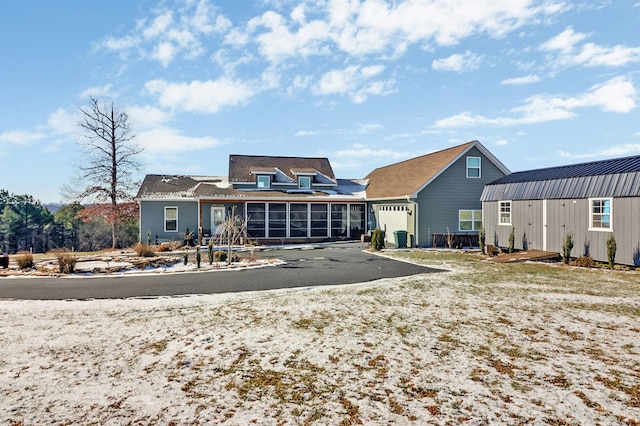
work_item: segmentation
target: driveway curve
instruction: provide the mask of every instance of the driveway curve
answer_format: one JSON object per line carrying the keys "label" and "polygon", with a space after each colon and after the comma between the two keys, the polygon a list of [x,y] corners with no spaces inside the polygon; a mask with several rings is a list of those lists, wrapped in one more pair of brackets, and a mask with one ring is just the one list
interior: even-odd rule
{"label": "driveway curve", "polygon": [[276,258],[287,262],[279,266],[243,270],[172,273],[168,274],[58,277],[46,278],[0,278],[0,299],[37,300],[66,300],[134,298],[207,294],[346,284],[443,271],[391,259],[362,251],[358,243],[322,246],[312,249],[269,249],[259,252],[258,256],[262,258]]}

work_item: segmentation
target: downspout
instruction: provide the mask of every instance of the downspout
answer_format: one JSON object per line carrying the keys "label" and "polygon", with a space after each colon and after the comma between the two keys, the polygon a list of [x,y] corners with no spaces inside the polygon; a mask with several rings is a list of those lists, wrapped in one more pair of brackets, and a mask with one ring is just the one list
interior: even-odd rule
{"label": "downspout", "polygon": [[139,242],[142,242],[142,210],[141,201],[139,200],[137,200],[138,206],[138,211],[139,209],[138,216],[139,214],[138,222],[139,232],[138,230],[139,238]]}
{"label": "downspout", "polygon": [[419,243],[419,204],[415,201],[413,201],[408,195],[407,200],[407,202],[412,204],[413,206],[414,222],[415,246],[418,247]]}

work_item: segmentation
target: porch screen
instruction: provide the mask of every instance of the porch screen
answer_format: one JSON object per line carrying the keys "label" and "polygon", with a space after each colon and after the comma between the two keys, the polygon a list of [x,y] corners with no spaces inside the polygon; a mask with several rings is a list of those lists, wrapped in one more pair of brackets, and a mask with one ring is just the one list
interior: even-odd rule
{"label": "porch screen", "polygon": [[250,237],[259,238],[264,238],[266,235],[266,214],[265,203],[247,203],[247,232]]}
{"label": "porch screen", "polygon": [[328,237],[328,204],[311,204],[311,237]]}
{"label": "porch screen", "polygon": [[365,231],[365,204],[351,204],[350,207],[350,237],[356,239],[360,237]]}
{"label": "porch screen", "polygon": [[304,237],[308,237],[308,204],[296,203],[290,203],[290,238]]}
{"label": "porch screen", "polygon": [[331,238],[347,237],[348,216],[347,204],[331,204]]}
{"label": "porch screen", "polygon": [[268,206],[269,225],[268,230],[268,236],[271,238],[285,238],[286,236],[287,219],[286,212],[286,203],[269,203]]}

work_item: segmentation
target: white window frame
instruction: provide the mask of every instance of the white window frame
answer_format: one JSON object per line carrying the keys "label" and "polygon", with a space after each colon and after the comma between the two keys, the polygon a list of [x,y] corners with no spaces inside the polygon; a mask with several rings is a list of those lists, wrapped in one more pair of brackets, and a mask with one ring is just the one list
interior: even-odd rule
{"label": "white window frame", "polygon": [[[301,189],[310,189],[311,187],[311,177],[309,176],[299,176],[298,179],[298,187]],[[303,181],[307,182],[307,184],[303,184]]]}
{"label": "white window frame", "polygon": [[[264,188],[266,189],[271,188],[271,176],[269,175],[258,175],[257,178],[256,183],[258,188]],[[265,178],[266,180],[266,187],[264,183],[262,185],[261,183]]]}
{"label": "white window frame", "polygon": [[[178,211],[179,211],[177,206],[165,206],[164,209],[164,232],[175,232],[177,233],[179,229],[178,215]],[[174,220],[174,219],[168,219],[167,216],[167,210],[169,210],[170,209],[174,209],[175,211],[175,223],[176,223],[175,230],[171,229],[167,229],[167,221],[170,220]]]}
{"label": "white window frame", "polygon": [[[500,225],[507,226],[511,226],[512,224],[513,204],[511,200],[504,200],[498,202],[498,224]],[[503,205],[508,205],[509,207],[508,218],[508,222],[503,221],[503,213],[502,209]]]}
{"label": "white window frame", "polygon": [[[480,230],[479,228],[475,230],[475,222],[476,224],[475,215],[476,213],[480,213],[481,217],[480,222],[480,226],[482,226],[482,210],[475,209],[461,209],[459,210],[458,231],[461,232],[476,232]],[[462,212],[470,212],[471,214],[471,220],[470,218],[471,225],[471,229],[462,229],[461,224],[462,221],[460,216]],[[466,219],[465,222],[469,222]]]}
{"label": "white window frame", "polygon": [[[467,157],[466,158],[466,177],[469,178],[473,179],[477,179],[481,178],[482,174],[481,175],[482,157],[469,156]],[[477,159],[478,161],[478,165],[476,166],[471,166],[468,162],[472,159]],[[469,172],[471,169],[476,170],[477,168],[478,172],[478,176],[470,176]]]}
{"label": "white window frame", "polygon": [[[613,232],[613,198],[609,197],[603,197],[599,198],[589,198],[589,231],[596,231]],[[594,213],[594,202],[598,202],[609,201],[609,212],[607,213],[602,212],[598,213]],[[594,226],[594,216],[600,216],[600,220],[605,215],[609,215],[609,227],[598,227]]]}

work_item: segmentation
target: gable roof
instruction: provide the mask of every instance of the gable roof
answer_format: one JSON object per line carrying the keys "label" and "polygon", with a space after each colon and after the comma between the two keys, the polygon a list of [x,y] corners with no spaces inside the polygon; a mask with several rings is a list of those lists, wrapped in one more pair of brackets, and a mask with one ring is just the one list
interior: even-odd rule
{"label": "gable roof", "polygon": [[517,172],[506,176],[488,184],[484,189],[481,197],[482,201],[502,200],[545,199],[561,199],[618,196],[619,197],[640,196],[640,156],[632,156],[605,160]]}
{"label": "gable roof", "polygon": [[196,196],[196,192],[201,185],[205,184],[211,186],[219,186],[223,187],[228,186],[223,177],[203,176],[168,175],[154,174],[148,174],[144,179],[135,198],[138,199],[172,199],[191,198]]}
{"label": "gable roof", "polygon": [[474,140],[467,143],[383,167],[378,168],[371,172],[365,179],[370,180],[367,189],[367,199],[404,198],[413,197],[451,165],[471,149],[475,147],[507,175],[510,171],[478,141]]}
{"label": "gable roof", "polygon": [[314,183],[318,183],[332,185],[338,184],[328,158],[302,157],[268,156],[236,155],[230,155],[229,160],[229,183],[244,183],[255,182],[257,174],[269,174],[274,176],[272,182],[277,183],[295,183],[301,170],[305,171],[304,175],[313,175],[313,179]]}

